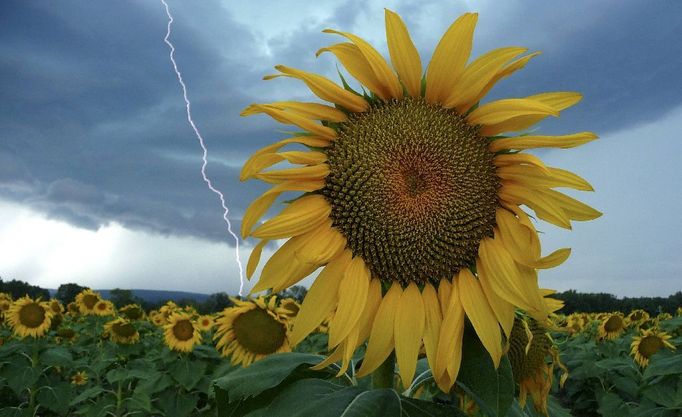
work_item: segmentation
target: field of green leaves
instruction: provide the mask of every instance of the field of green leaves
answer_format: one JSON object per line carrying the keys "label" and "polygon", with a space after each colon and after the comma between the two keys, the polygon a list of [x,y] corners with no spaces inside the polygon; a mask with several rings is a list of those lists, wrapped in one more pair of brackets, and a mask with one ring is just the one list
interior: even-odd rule
{"label": "field of green leaves", "polygon": [[[548,416],[676,417],[682,414],[682,316],[661,315],[649,318],[646,313],[557,315],[549,332],[559,356],[546,355],[541,362],[551,373],[540,378],[539,385],[513,374],[519,369],[511,350],[497,369],[471,329],[465,331],[462,364],[455,388],[449,395],[441,392],[433,381],[426,358],[419,358],[415,381],[408,387],[402,386],[396,374],[391,375],[393,389],[375,389],[372,377],[358,378],[355,374],[364,354],[360,348],[348,370],[340,373],[335,363],[315,372],[309,368],[326,358],[327,336],[322,327],[289,352],[249,358],[217,343],[221,337],[214,337],[227,311],[211,316],[200,316],[188,308],[169,304],[146,315],[136,308],[116,309],[107,303],[98,314],[84,314],[76,303],[66,307],[53,303],[41,303],[45,310],[41,323],[15,306],[21,304],[6,298],[0,302],[4,317],[0,329],[0,416],[228,416],[232,417],[343,416],[375,417],[497,416],[532,417],[544,415],[540,405],[544,399]],[[191,328],[187,338],[183,337],[178,319],[186,316]],[[42,335],[22,334],[43,326]],[[270,306],[285,306],[285,300],[270,301]],[[181,347],[184,340],[192,340],[188,350]],[[518,398],[525,388],[528,401]],[[539,393],[537,386],[547,390]]]}

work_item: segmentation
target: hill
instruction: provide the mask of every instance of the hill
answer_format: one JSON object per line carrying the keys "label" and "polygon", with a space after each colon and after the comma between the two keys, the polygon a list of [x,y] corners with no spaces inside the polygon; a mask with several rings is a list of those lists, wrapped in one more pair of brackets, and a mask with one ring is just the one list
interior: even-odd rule
{"label": "hill", "polygon": [[[159,290],[137,289],[131,289],[132,295],[140,298],[147,302],[152,303],[164,302],[170,300],[174,301],[187,300],[194,300],[198,303],[204,303],[209,296],[208,294],[178,291]],[[98,291],[104,299],[110,299],[110,290],[106,289],[98,289],[94,291]],[[54,288],[49,290],[51,297],[57,292]]]}

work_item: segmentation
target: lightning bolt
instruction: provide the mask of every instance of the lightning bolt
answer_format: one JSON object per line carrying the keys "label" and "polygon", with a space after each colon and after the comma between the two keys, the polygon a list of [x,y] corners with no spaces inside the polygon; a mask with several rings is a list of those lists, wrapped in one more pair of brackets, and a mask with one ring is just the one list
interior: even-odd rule
{"label": "lightning bolt", "polygon": [[201,174],[209,189],[219,197],[223,210],[223,218],[227,226],[227,230],[234,239],[235,243],[235,256],[239,268],[240,284],[239,295],[242,296],[244,284],[243,267],[240,260],[239,249],[239,239],[236,234],[232,231],[232,226],[228,216],[229,212],[224,195],[217,189],[213,185],[206,173],[208,151],[203,138],[193,120],[191,114],[191,105],[188,97],[187,88],[184,82],[175,60],[175,47],[169,40],[171,33],[171,27],[174,20],[168,5],[165,0],[161,0],[168,17],[167,32],[164,41],[170,48],[170,59],[179,83],[182,89],[186,110],[187,119],[194,132],[203,151],[202,158]]}

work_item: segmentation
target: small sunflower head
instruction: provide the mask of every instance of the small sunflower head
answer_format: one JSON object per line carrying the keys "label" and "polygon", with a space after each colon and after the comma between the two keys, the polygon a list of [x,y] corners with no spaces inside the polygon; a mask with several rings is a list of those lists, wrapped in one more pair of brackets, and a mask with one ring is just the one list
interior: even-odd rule
{"label": "small sunflower head", "polygon": [[119,317],[109,322],[104,325],[104,332],[112,342],[120,344],[133,344],[139,341],[139,333],[131,321],[125,318]]}
{"label": "small sunflower head", "polygon": [[286,315],[291,318],[296,317],[300,309],[300,305],[295,299],[291,298],[286,298],[280,301],[280,306],[282,313]]}
{"label": "small sunflower head", "polygon": [[84,371],[80,371],[71,376],[71,383],[74,385],[85,385],[88,381],[88,376],[86,372]]}
{"label": "small sunflower head", "polygon": [[643,368],[648,366],[651,357],[663,348],[667,348],[673,350],[677,349],[668,340],[672,337],[665,332],[654,328],[642,331],[638,336],[633,337],[633,340],[631,344],[631,354],[636,362]]}
{"label": "small sunflower head", "polygon": [[76,331],[69,327],[62,327],[57,330],[57,337],[58,337],[62,340],[72,341],[74,340],[76,336]]}
{"label": "small sunflower head", "polygon": [[177,312],[171,314],[166,325],[164,325],[164,337],[166,345],[171,349],[182,352],[191,352],[196,344],[201,344],[201,335],[198,328],[196,327],[189,314],[182,312]]}
{"label": "small sunflower head", "polygon": [[49,304],[50,308],[55,315],[62,314],[64,311],[64,306],[57,299],[53,299],[49,301]]}
{"label": "small sunflower head", "polygon": [[44,336],[50,329],[53,314],[47,303],[25,296],[15,301],[5,315],[8,322],[16,335],[22,338],[27,336],[38,337]]}
{"label": "small sunflower head", "polygon": [[216,321],[216,332],[213,339],[217,341],[217,349],[225,356],[231,356],[232,363],[247,366],[253,362],[273,353],[290,351],[288,336],[287,316],[281,313],[271,298],[270,303],[261,297],[254,300],[249,299],[244,301],[234,300],[236,306],[224,309]]}
{"label": "small sunflower head", "polygon": [[89,289],[87,289],[80,292],[76,297],[75,302],[77,303],[80,313],[86,315],[95,315],[95,307],[98,302],[102,300],[100,294]]}
{"label": "small sunflower head", "polygon": [[203,316],[199,316],[196,320],[196,325],[199,330],[205,332],[209,331],[213,328],[214,324],[214,320],[212,316],[210,315],[201,315]]}
{"label": "small sunflower head", "polygon": [[144,318],[145,314],[144,310],[140,306],[136,304],[130,304],[123,307],[119,310],[119,314],[126,318],[130,320],[139,320]]}
{"label": "small sunflower head", "polygon": [[649,314],[645,311],[641,309],[636,309],[631,312],[627,317],[627,322],[630,327],[637,327],[641,323],[649,319]]}
{"label": "small sunflower head", "polygon": [[107,300],[101,300],[96,303],[96,304],[94,308],[94,314],[100,316],[106,316],[113,315],[114,313],[114,306],[112,302]]}
{"label": "small sunflower head", "polygon": [[611,340],[615,339],[621,335],[627,326],[624,318],[622,313],[613,313],[605,316],[601,321],[599,328],[599,338],[602,339]]}

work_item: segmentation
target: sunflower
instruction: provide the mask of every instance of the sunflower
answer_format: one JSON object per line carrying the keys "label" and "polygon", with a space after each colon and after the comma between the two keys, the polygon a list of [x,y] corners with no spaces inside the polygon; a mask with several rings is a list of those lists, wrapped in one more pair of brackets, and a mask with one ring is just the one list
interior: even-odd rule
{"label": "sunflower", "polygon": [[295,299],[291,298],[287,298],[280,301],[280,308],[284,309],[284,313],[291,318],[296,317],[300,309],[300,305]]}
{"label": "sunflower", "polygon": [[114,306],[112,302],[107,300],[99,300],[95,305],[94,310],[94,314],[100,316],[108,316],[114,314]]}
{"label": "sunflower", "polygon": [[196,321],[196,325],[199,330],[202,331],[208,331],[212,329],[214,325],[214,320],[212,316],[208,315],[203,315],[199,317],[198,317]]}
{"label": "sunflower", "polygon": [[56,338],[57,342],[57,343],[61,343],[63,341],[68,341],[70,342],[76,339],[76,333],[72,328],[66,327],[62,327],[57,330]]}
{"label": "sunflower", "polygon": [[88,380],[88,376],[86,372],[84,371],[79,371],[74,374],[71,378],[71,383],[74,385],[82,385],[86,384]]}
{"label": "sunflower", "polygon": [[149,315],[149,317],[154,325],[161,327],[162,326],[166,325],[168,322],[164,314],[158,311],[154,310],[152,310]]}
{"label": "sunflower", "polygon": [[636,362],[642,367],[648,366],[650,358],[662,348],[666,347],[672,350],[676,350],[676,347],[668,341],[671,337],[670,335],[663,331],[655,329],[651,329],[647,330],[643,330],[640,335],[634,336],[631,345],[631,354]]}
{"label": "sunflower", "polygon": [[77,303],[80,313],[87,315],[95,314],[95,306],[101,299],[100,294],[89,289],[87,289],[80,292],[76,297],[75,302]]}
{"label": "sunflower", "polygon": [[[537,282],[537,269],[555,267],[568,258],[570,250],[564,247],[543,258],[537,231],[521,204],[533,210],[538,218],[570,230],[572,220],[592,220],[602,213],[554,189],[560,187],[591,191],[590,183],[569,171],[548,166],[524,150],[536,148],[572,148],[596,139],[591,131],[559,136],[536,135],[507,137],[501,133],[520,131],[579,102],[582,95],[572,92],[551,92],[478,104],[495,83],[525,66],[537,53],[522,56],[527,49],[510,46],[494,50],[468,63],[477,14],[467,13],[454,21],[435,49],[424,77],[420,57],[400,16],[386,9],[386,34],[393,69],[371,45],[353,34],[325,29],[350,40],[321,49],[318,54],[331,52],[362,85],[364,94],[357,93],[344,81],[344,88],[321,76],[281,65],[274,67],[281,73],[264,78],[289,77],[303,81],[317,97],[334,105],[287,101],[249,105],[241,115],[264,113],[282,123],[297,126],[305,131],[257,151],[244,165],[239,179],[256,178],[275,185],[252,203],[243,217],[241,234],[261,239],[249,259],[247,274],[252,276],[264,245],[270,240],[290,238],[266,263],[252,293],[270,289],[277,293],[324,266],[307,294],[293,328],[292,343],[298,343],[334,311],[329,328],[329,349],[336,349],[331,356],[347,365],[356,347],[370,339],[358,377],[372,372],[395,350],[403,385],[409,386],[415,371],[417,356],[423,341],[431,369],[440,388],[448,392],[455,382],[460,364],[464,323],[467,316],[497,366],[502,355],[500,326],[507,336],[512,329],[515,306],[525,310],[539,321],[547,320],[547,309]],[[281,213],[257,227],[257,223],[279,195],[292,190],[305,193],[288,204]],[[307,146],[310,150],[280,152],[280,148],[291,143]],[[283,161],[302,166],[289,169],[263,170]]]}
{"label": "sunflower", "polygon": [[164,336],[166,345],[173,350],[184,352],[191,352],[196,344],[201,344],[201,336],[199,331],[192,321],[189,314],[182,312],[171,313],[168,323],[164,325]]}
{"label": "sunflower", "polygon": [[270,354],[290,351],[289,334],[286,315],[281,312],[276,306],[276,299],[272,296],[268,302],[262,297],[243,301],[237,299],[233,299],[235,306],[224,309],[216,320],[216,332],[213,339],[217,341],[216,348],[225,356],[231,356],[231,363],[246,366]]}
{"label": "sunflower", "polygon": [[509,340],[508,357],[511,363],[514,380],[519,386],[519,402],[523,408],[529,393],[535,408],[548,416],[547,399],[552,385],[554,364],[558,364],[564,371],[560,382],[562,386],[568,375],[566,369],[560,361],[557,350],[545,327],[532,318],[520,317],[516,316]]}
{"label": "sunflower", "polygon": [[13,329],[14,334],[22,338],[27,336],[38,337],[42,337],[49,331],[53,314],[47,303],[39,301],[40,299],[35,300],[27,296],[17,299],[5,314],[7,322]]}
{"label": "sunflower", "polygon": [[51,299],[49,302],[49,306],[52,311],[55,315],[64,313],[64,306],[56,299]]}
{"label": "sunflower", "polygon": [[637,309],[632,311],[628,314],[627,319],[628,326],[636,327],[637,326],[650,318],[650,315],[645,311],[641,309]]}
{"label": "sunflower", "polygon": [[626,327],[626,323],[622,313],[611,313],[602,318],[601,322],[599,326],[599,338],[602,339],[612,340],[618,337],[624,331]]}
{"label": "sunflower", "polygon": [[129,304],[119,309],[119,314],[130,320],[137,320],[144,319],[145,313],[143,309],[139,305],[135,304]]}
{"label": "sunflower", "polygon": [[133,344],[139,341],[139,334],[137,330],[129,320],[125,318],[119,317],[104,324],[104,333],[106,333],[111,341],[120,344]]}
{"label": "sunflower", "polygon": [[69,315],[75,316],[79,314],[80,313],[80,309],[78,303],[77,304],[75,301],[68,303],[66,309]]}

